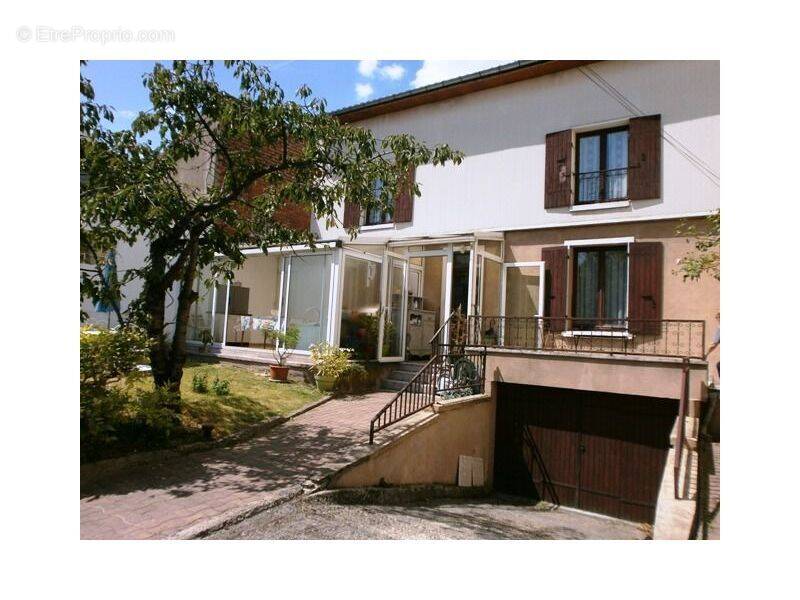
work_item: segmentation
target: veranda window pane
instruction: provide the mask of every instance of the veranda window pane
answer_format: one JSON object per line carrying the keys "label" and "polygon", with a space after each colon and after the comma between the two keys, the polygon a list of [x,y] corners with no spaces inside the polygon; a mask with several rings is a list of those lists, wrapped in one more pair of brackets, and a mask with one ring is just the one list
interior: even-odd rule
{"label": "veranda window pane", "polygon": [[297,346],[298,350],[308,350],[311,345],[327,339],[327,320],[329,296],[329,255],[304,255],[287,258],[287,262],[291,263],[286,301],[285,318],[287,326],[295,325],[300,331],[300,337]]}
{"label": "veranda window pane", "polygon": [[381,264],[348,256],[345,260],[345,264],[342,297],[340,347],[352,348],[357,359],[377,359],[378,325],[378,317],[380,302]]}
{"label": "veranda window pane", "polygon": [[278,323],[278,314],[280,283],[280,258],[276,255],[254,255],[247,257],[242,267],[235,272],[231,284],[227,319],[226,345],[254,348],[266,350],[272,348],[267,332]]}
{"label": "veranda window pane", "polygon": [[[205,278],[202,274],[199,274],[195,282],[195,290],[198,294],[198,298],[193,306],[189,321],[188,332],[188,339],[196,341],[207,341],[209,337],[213,338],[212,342],[221,342],[221,336],[217,337],[213,335],[212,326],[212,313],[214,290],[214,284],[206,285]],[[218,302],[224,302],[224,295],[220,295]],[[223,294],[226,286],[222,286]]]}

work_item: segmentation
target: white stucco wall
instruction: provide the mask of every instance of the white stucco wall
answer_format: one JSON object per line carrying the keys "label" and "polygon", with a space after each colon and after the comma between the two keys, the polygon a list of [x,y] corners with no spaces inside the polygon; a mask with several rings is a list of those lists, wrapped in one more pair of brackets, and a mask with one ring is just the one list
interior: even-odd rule
{"label": "white stucco wall", "polygon": [[[466,154],[461,166],[421,167],[416,172],[423,196],[415,201],[413,223],[388,230],[362,231],[359,239],[408,237],[487,230],[501,230],[679,216],[707,212],[719,207],[719,188],[666,141],[662,149],[662,198],[635,202],[628,208],[572,213],[567,208],[544,210],[544,181],[545,137],[547,133],[630,118],[629,112],[576,69],[561,72],[362,121],[357,125],[371,128],[377,137],[405,131],[430,144],[445,142]],[[635,104],[644,114],[662,114],[662,127],[719,174],[719,62],[713,61],[628,61],[595,63],[591,67]],[[322,239],[345,235],[341,229],[325,230],[323,223],[318,223]]]}
{"label": "white stucco wall", "polygon": [[[178,168],[178,180],[185,186],[187,194],[192,194],[195,190],[201,193],[205,191],[208,180],[210,163],[208,154],[204,152],[197,157],[183,163]],[[121,279],[127,270],[141,267],[145,262],[148,252],[148,244],[146,239],[140,238],[132,245],[119,243],[116,249],[117,274]],[[81,303],[81,308],[88,316],[87,323],[105,327],[119,325],[115,313],[96,312],[93,302],[86,300]],[[120,307],[123,312],[127,309],[130,302],[137,299],[143,288],[141,280],[135,279],[123,286]],[[172,288],[166,301],[166,319],[168,323],[167,334],[171,336],[172,328],[177,308],[177,297],[180,287],[176,284]],[[81,264],[80,269],[91,268],[91,265]]]}

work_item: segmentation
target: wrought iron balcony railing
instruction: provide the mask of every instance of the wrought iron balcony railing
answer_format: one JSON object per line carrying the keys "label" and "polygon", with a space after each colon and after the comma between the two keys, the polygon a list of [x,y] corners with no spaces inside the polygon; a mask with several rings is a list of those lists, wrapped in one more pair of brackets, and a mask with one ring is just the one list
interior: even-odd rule
{"label": "wrought iron balcony railing", "polygon": [[562,317],[455,316],[450,321],[450,343],[498,348],[546,351],[579,352],[703,359],[705,352],[705,321],[664,319],[658,320],[641,320],[629,319],[617,320]]}
{"label": "wrought iron balcony railing", "polygon": [[627,198],[627,186],[628,168],[618,168],[591,172],[575,173],[575,190],[576,204],[615,201]]}

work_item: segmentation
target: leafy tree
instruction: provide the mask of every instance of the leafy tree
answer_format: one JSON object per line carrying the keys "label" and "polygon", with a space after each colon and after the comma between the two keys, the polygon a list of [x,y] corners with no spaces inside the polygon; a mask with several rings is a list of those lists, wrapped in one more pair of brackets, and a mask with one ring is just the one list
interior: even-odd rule
{"label": "leafy tree", "polygon": [[684,222],[678,227],[677,234],[689,238],[687,242],[694,244],[694,250],[679,260],[677,272],[682,274],[684,279],[697,280],[705,273],[719,280],[720,276],[720,211],[718,210],[706,217],[705,226],[699,229],[693,224],[689,225]]}
{"label": "leafy tree", "polygon": [[[114,110],[96,102],[90,81],[81,75],[81,243],[98,255],[98,271],[82,274],[81,297],[96,300],[118,298],[126,282],[139,277],[144,287],[125,313],[118,311],[121,324],[138,323],[155,342],[149,355],[156,385],[178,391],[186,356],[186,336],[191,307],[198,297],[192,286],[199,270],[227,276],[245,260],[240,248],[245,244],[263,247],[301,243],[315,245],[311,231],[298,231],[275,216],[282,207],[293,204],[315,214],[329,226],[337,223],[337,209],[346,199],[362,207],[390,210],[393,197],[409,184],[406,175],[412,165],[460,163],[462,155],[445,144],[430,147],[404,133],[377,140],[369,129],[345,124],[326,111],[326,103],[303,85],[290,100],[266,69],[247,61],[227,61],[223,63],[238,83],[238,94],[227,94],[217,83],[213,61],[174,61],[170,67],[159,64],[142,78],[152,106],[138,115],[129,129],[110,131],[107,126]],[[144,238],[150,250],[142,268],[128,270],[110,286],[102,277],[101,248],[112,248]],[[195,168],[199,171],[209,167],[214,179],[207,186],[188,185],[180,169]],[[168,339],[165,305],[173,285],[177,291],[177,311],[172,339]],[[384,182],[378,198],[373,194],[375,180]],[[411,194],[419,195],[418,185],[411,183]],[[159,138],[157,143],[146,142],[147,136]]]}

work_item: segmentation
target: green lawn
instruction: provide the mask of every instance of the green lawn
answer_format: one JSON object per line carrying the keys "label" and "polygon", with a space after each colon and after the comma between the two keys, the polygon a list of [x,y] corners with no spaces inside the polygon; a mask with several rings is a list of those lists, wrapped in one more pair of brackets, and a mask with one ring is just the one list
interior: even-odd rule
{"label": "green lawn", "polygon": [[[268,368],[190,361],[185,368],[181,386],[184,425],[189,429],[206,423],[214,425],[214,438],[235,432],[248,425],[260,422],[270,417],[288,414],[312,402],[319,400],[323,395],[317,388],[301,382],[279,383],[271,382],[266,375]],[[226,396],[217,396],[210,387],[215,378],[230,381],[230,394]],[[192,392],[192,379],[195,374],[206,375],[209,387],[208,393]]]}
{"label": "green lawn", "polygon": [[[267,366],[248,366],[225,363],[202,362],[189,360],[185,367],[181,385],[182,412],[181,417],[184,433],[192,437],[194,432],[200,433],[200,427],[205,424],[213,425],[213,437],[218,438],[238,431],[245,427],[275,416],[283,416],[319,399],[324,396],[317,388],[302,382],[275,383],[269,380]],[[221,396],[214,393],[212,383],[217,378],[228,381],[231,387],[228,395]],[[206,376],[208,391],[203,394],[192,390],[193,377],[198,374]],[[134,383],[135,388],[152,389],[152,379],[146,377]]]}

